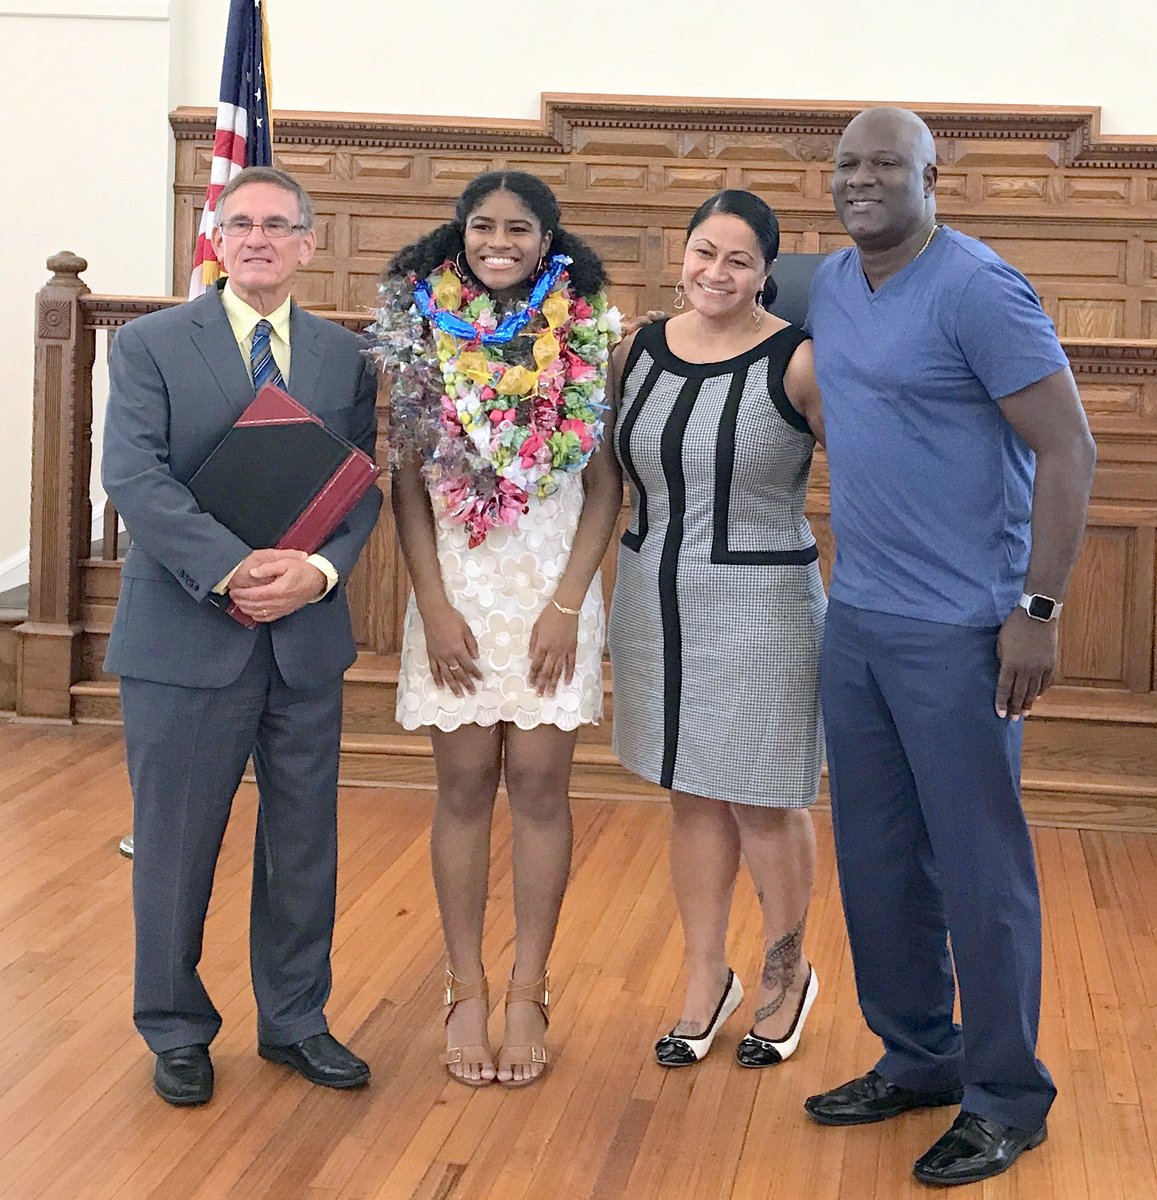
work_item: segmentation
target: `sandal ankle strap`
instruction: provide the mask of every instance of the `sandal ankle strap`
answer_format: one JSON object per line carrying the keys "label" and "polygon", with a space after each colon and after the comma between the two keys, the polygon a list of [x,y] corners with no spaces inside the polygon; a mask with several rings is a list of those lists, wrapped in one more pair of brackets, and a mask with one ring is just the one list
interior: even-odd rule
{"label": "sandal ankle strap", "polygon": [[445,1004],[450,1008],[460,1001],[477,998],[482,998],[488,1007],[489,1003],[487,980],[485,976],[473,982],[465,982],[455,976],[451,970],[446,968]]}
{"label": "sandal ankle strap", "polygon": [[545,1015],[550,1002],[549,983],[549,971],[547,970],[540,979],[531,983],[518,983],[511,977],[507,985],[505,1001],[507,1005],[513,1002],[528,1001],[540,1005]]}

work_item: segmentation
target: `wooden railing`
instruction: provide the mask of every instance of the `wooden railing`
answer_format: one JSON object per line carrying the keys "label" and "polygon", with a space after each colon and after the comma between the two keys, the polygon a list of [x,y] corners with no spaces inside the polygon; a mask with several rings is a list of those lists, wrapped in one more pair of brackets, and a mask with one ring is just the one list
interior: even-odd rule
{"label": "wooden railing", "polygon": [[[66,721],[72,720],[71,686],[81,677],[81,567],[90,556],[93,523],[91,502],[93,378],[100,330],[107,334],[109,346],[117,329],[136,317],[182,303],[178,297],[94,296],[80,276],[88,264],[84,258],[64,250],[46,261],[52,276],[37,296],[33,404],[33,428],[28,619],[17,628],[16,712],[21,717]],[[102,516],[102,559],[112,562],[121,557],[126,543],[113,505],[106,503]],[[364,328],[369,318],[364,314],[327,312],[318,314],[352,329]]]}
{"label": "wooden railing", "polygon": [[[1098,445],[1099,460],[1084,545],[1070,589],[1062,628],[1060,681],[1037,707],[1026,733],[1026,787],[1034,791],[1038,813],[1063,802],[1068,823],[1126,823],[1149,828],[1157,818],[1157,470],[1157,340],[1069,340],[1064,341]],[[98,601],[85,601],[80,581],[110,569],[124,547],[111,506],[103,513],[104,563],[90,559],[93,372],[100,331],[113,332],[131,319],[181,302],[172,298],[94,296],[80,278],[86,261],[63,252],[48,261],[52,276],[39,295],[37,308],[29,610],[17,633],[16,708],[19,717],[65,721],[75,719],[73,684],[81,684],[85,666],[99,674],[99,646],[107,631],[115,589],[104,574]],[[407,585],[388,504],[350,584],[351,609],[364,667],[376,669],[396,661]],[[813,473],[808,507],[826,575],[834,550],[829,526],[826,461],[819,455]],[[365,313],[324,313],[328,318],[354,329],[366,325]],[[604,564],[605,588],[613,582],[614,546]]]}

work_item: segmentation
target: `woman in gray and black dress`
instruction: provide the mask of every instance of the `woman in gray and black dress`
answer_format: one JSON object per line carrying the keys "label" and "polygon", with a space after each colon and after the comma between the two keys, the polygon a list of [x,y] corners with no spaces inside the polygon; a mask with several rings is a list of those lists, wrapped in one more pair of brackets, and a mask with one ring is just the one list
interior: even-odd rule
{"label": "woman in gray and black dress", "polygon": [[723,191],[704,204],[691,219],[675,307],[687,311],[643,328],[616,350],[618,405],[614,445],[630,487],[634,518],[621,543],[609,632],[614,684],[614,748],[625,766],[672,791],[671,865],[686,947],[687,989],[681,1020],[655,1047],[662,1066],[690,1065],[706,1054],[719,1027],[741,1002],[744,989],[726,964],[725,943],[732,892],[742,854],[761,900],[766,948],[751,1033],[741,1040],[736,1055],[745,1066],[770,1066],[792,1053],[819,986],[801,945],[814,872],[815,842],[809,809],[816,797],[823,754],[817,675],[825,606],[817,550],[803,507],[813,448],[823,434],[809,337],[763,309],[776,295],[770,273],[779,245],[778,223],[769,207],[749,192]]}

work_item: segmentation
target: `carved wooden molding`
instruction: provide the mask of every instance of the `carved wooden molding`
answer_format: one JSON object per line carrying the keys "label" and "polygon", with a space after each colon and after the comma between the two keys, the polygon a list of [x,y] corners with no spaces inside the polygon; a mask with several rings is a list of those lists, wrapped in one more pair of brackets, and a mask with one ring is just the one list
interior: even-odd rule
{"label": "carved wooden molding", "polygon": [[71,306],[67,301],[45,299],[39,304],[37,337],[43,338],[65,340],[71,337]]}
{"label": "carved wooden molding", "polygon": [[[543,93],[539,120],[488,119],[382,114],[287,111],[275,113],[278,145],[312,145],[528,153],[572,153],[577,129],[599,129],[680,131],[692,134],[755,134],[799,139],[795,147],[802,162],[830,158],[839,135],[849,119],[868,105],[858,102],[797,103],[773,100],[711,100],[696,98]],[[1058,145],[1058,166],[1157,169],[1157,137],[1100,137],[1100,108],[938,104],[917,104],[910,106],[926,120],[952,163],[951,139],[1048,140]],[[215,109],[182,106],[169,115],[176,140],[212,138]],[[716,158],[710,140],[691,139],[676,157]]]}
{"label": "carved wooden molding", "polygon": [[1157,376],[1157,340],[1143,341],[1131,341],[1116,339],[1081,341],[1063,339],[1062,343],[1074,372],[1081,375],[1102,374],[1137,376]]}
{"label": "carved wooden molding", "polygon": [[82,298],[80,306],[85,329],[92,330],[106,328],[118,328],[136,317],[177,305],[185,301],[180,297],[142,297],[90,295]]}
{"label": "carved wooden molding", "polygon": [[[1061,339],[1074,370],[1084,374],[1103,374],[1157,376],[1157,340],[1143,341],[1120,339],[1079,340]],[[152,297],[85,294],[78,298],[85,328],[90,330],[119,328],[136,317],[186,302],[180,297]],[[371,314],[361,312],[316,311],[315,314],[355,332],[363,331],[372,320]],[[64,336],[54,333],[46,336]]]}
{"label": "carved wooden molding", "polygon": [[[132,319],[152,312],[170,308],[185,302],[183,297],[158,297],[90,295],[81,298],[80,307],[83,317],[83,327],[88,330],[109,329],[118,329]],[[316,315],[356,332],[364,330],[373,318],[367,313],[324,311],[310,310]]]}

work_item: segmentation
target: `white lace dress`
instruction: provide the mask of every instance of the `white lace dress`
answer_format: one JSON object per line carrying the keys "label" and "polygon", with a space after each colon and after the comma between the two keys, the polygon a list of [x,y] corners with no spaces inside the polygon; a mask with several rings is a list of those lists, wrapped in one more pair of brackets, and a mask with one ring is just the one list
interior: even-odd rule
{"label": "white lace dress", "polygon": [[430,669],[423,624],[412,593],[406,613],[395,719],[408,731],[431,725],[448,732],[464,724],[492,725],[502,720],[526,729],[548,723],[568,730],[598,721],[602,714],[602,662],[605,634],[605,620],[601,586],[597,572],[581,607],[574,678],[570,683],[560,682],[553,697],[538,696],[529,682],[529,638],[536,619],[549,602],[568,561],[585,495],[580,475],[567,476],[556,493],[544,500],[533,500],[516,527],[493,527],[481,544],[471,550],[464,525],[436,519],[437,552],[446,594],[466,619],[477,640],[482,679],[474,693],[459,697],[434,683]]}

